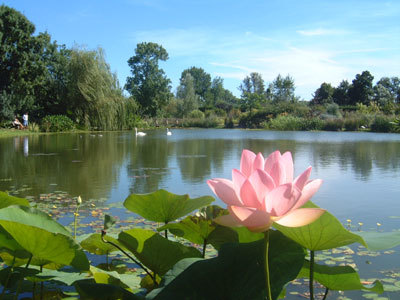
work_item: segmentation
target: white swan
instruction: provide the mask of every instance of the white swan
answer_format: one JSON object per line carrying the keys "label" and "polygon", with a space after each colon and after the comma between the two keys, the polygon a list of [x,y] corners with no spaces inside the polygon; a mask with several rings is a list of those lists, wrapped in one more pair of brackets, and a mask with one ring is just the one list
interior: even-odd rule
{"label": "white swan", "polygon": [[167,131],[167,135],[170,136],[172,135],[172,132],[167,128],[166,127]]}
{"label": "white swan", "polygon": [[138,132],[136,126],[135,129],[136,136],[144,136],[147,134],[143,132]]}

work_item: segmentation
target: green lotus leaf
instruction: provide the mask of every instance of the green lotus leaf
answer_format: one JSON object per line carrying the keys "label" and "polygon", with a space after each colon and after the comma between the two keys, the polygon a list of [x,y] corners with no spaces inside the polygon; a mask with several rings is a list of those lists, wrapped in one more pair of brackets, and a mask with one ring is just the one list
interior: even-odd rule
{"label": "green lotus leaf", "polygon": [[35,269],[30,268],[26,268],[16,267],[12,269],[11,267],[7,267],[5,268],[0,270],[0,282],[2,286],[6,288],[10,288],[12,287],[22,279],[28,276],[31,276],[36,274],[40,271]]}
{"label": "green lotus leaf", "polygon": [[[161,287],[149,293],[145,299],[265,299],[265,240],[259,240],[251,243],[228,243],[223,245],[217,257],[209,259],[188,258],[180,261],[165,275]],[[285,284],[295,279],[303,264],[305,254],[302,247],[289,239],[279,232],[271,230],[270,235],[269,261],[272,298],[277,299]]]}
{"label": "green lotus leaf", "polygon": [[13,205],[15,205],[30,206],[29,201],[23,198],[20,198],[8,195],[7,193],[0,191],[0,209],[6,207]]}
{"label": "green lotus leaf", "polygon": [[[273,226],[285,235],[306,248],[313,251],[330,249],[339,247],[357,242],[367,247],[367,245],[363,239],[358,235],[351,232],[344,228],[338,219],[328,212],[325,212],[319,219],[308,225],[300,227],[287,227],[274,223]],[[309,201],[302,207],[318,208],[318,206]]]}
{"label": "green lotus leaf", "polygon": [[373,251],[378,251],[387,249],[392,248],[398,245],[400,245],[400,233],[399,231],[387,232],[366,231],[364,232],[359,232],[356,234],[363,238],[366,244],[367,248]]}
{"label": "green lotus leaf", "polygon": [[116,219],[113,217],[107,214],[106,213],[104,220],[104,230],[108,230],[109,229],[116,223]]}
{"label": "green lotus leaf", "polygon": [[[360,282],[360,278],[358,274],[352,267],[348,266],[332,266],[322,265],[314,263],[314,279],[323,285],[331,290],[366,290],[378,293],[383,293],[383,287],[381,282],[377,280],[373,283],[373,286],[369,287],[365,286]],[[299,274],[297,278],[309,278],[310,266],[309,261],[305,261],[304,265]]]}
{"label": "green lotus leaf", "polygon": [[44,265],[50,262],[57,264],[70,265],[82,270],[86,270],[90,267],[86,256],[81,248],[72,238],[67,230],[60,224],[53,220],[46,214],[36,209],[20,206],[10,206],[0,210],[0,225],[23,249],[32,254],[36,261],[40,262]]}
{"label": "green lotus leaf", "polygon": [[168,223],[184,216],[195,210],[208,205],[215,200],[210,196],[206,196],[190,199],[188,195],[177,195],[161,189],[155,192],[147,194],[131,194],[124,202],[124,206],[132,212],[138,214],[149,221]]}
{"label": "green lotus leaf", "polygon": [[119,286],[108,284],[101,284],[90,282],[91,281],[81,280],[83,281],[78,281],[74,283],[74,285],[81,298],[81,299],[92,300],[106,300],[113,299],[134,300],[141,300],[142,298],[137,296],[130,292]]}
{"label": "green lotus leaf", "polygon": [[[108,254],[112,252],[119,251],[116,247],[108,243],[103,242],[101,238],[101,234],[95,233],[93,234],[92,234],[80,243],[83,249],[84,249],[91,253],[98,255],[104,255]],[[104,239],[118,245],[119,246],[123,248],[124,248],[116,239],[108,235],[104,235]]]}
{"label": "green lotus leaf", "polygon": [[208,241],[215,249],[219,250],[222,245],[226,243],[247,243],[256,241],[264,238],[264,233],[257,233],[249,231],[246,227],[232,227],[232,228],[219,225],[211,232],[209,236]]}
{"label": "green lotus leaf", "polygon": [[174,235],[185,238],[193,243],[201,245],[205,243],[203,242],[208,239],[209,234],[215,229],[216,225],[209,221],[203,219],[196,216],[188,216],[182,220],[178,223],[170,223],[161,227],[157,229],[159,231],[168,230]]}
{"label": "green lotus leaf", "polygon": [[75,272],[72,270],[57,270],[43,269],[40,273],[33,276],[27,277],[28,281],[34,282],[53,281],[60,282],[67,285],[71,285],[75,282],[79,280],[87,279],[88,277],[88,273],[81,273]]}
{"label": "green lotus leaf", "polygon": [[164,238],[157,233],[150,230],[141,229],[133,229],[121,232],[118,237],[119,242],[121,243],[140,260],[141,263],[160,276],[163,276],[175,263],[184,258],[191,257],[201,257],[201,253],[196,249],[192,247],[188,247],[176,242],[171,241]]}

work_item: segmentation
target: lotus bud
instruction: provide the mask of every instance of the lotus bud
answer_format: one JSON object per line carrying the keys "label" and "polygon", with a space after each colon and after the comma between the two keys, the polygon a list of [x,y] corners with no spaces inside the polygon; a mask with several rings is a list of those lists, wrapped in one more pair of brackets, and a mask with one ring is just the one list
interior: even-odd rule
{"label": "lotus bud", "polygon": [[76,203],[79,207],[82,203],[82,201],[81,196],[78,196],[76,202]]}

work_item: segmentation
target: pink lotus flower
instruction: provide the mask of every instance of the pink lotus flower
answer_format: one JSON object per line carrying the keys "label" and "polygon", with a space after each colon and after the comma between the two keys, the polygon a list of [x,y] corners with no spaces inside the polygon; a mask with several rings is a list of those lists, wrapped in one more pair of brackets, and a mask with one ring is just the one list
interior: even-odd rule
{"label": "pink lotus flower", "polygon": [[282,156],[279,151],[275,151],[265,159],[261,153],[256,154],[248,150],[243,150],[240,166],[240,170],[232,169],[232,181],[227,179],[219,178],[212,179],[207,181],[208,185],[219,198],[228,205],[229,215],[220,216],[214,221],[225,226],[244,226],[255,232],[267,231],[274,222],[284,226],[293,227],[303,226],[311,223],[320,217],[325,210],[317,208],[300,208],[317,192],[323,181],[319,179],[309,180],[312,167],[308,168],[300,175],[293,180],[293,162],[291,152],[285,152]]}

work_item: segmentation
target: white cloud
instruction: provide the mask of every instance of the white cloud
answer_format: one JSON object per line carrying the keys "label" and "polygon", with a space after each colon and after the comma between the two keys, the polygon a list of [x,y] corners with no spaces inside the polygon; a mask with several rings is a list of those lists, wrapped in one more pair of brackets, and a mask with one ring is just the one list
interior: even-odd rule
{"label": "white cloud", "polygon": [[[324,82],[330,83],[336,87],[343,79],[352,80],[356,74],[368,69],[373,73],[374,69],[373,64],[388,65],[389,58],[375,60],[375,56],[386,50],[363,40],[355,42],[353,36],[348,32],[349,36],[332,37],[323,43],[300,39],[294,35],[287,34],[278,36],[272,36],[250,32],[229,33],[199,28],[174,29],[140,32],[136,32],[132,38],[135,42],[144,41],[150,41],[160,43],[169,53],[170,59],[166,64],[171,73],[178,74],[184,69],[177,71],[172,69],[182,65],[182,60],[190,61],[192,65],[202,67],[213,76],[219,76],[225,79],[229,89],[235,91],[245,77],[252,72],[259,72],[267,83],[275,79],[278,74],[285,75],[290,74],[294,79],[297,87],[296,92],[305,99],[310,99],[312,93]],[[299,31],[300,34],[309,36],[345,34],[347,31],[319,29],[320,30]],[[399,70],[399,63],[393,63]],[[172,78],[173,82],[178,82]]]}
{"label": "white cloud", "polygon": [[331,29],[317,28],[318,29],[304,30],[298,30],[297,33],[304,36],[317,36],[336,35],[342,35],[349,34],[349,32],[348,31],[336,29],[336,30]]}

